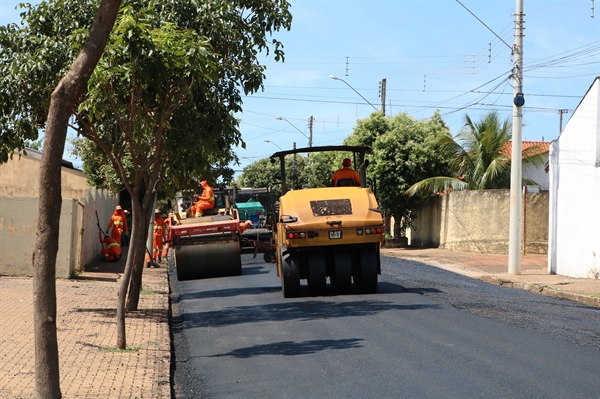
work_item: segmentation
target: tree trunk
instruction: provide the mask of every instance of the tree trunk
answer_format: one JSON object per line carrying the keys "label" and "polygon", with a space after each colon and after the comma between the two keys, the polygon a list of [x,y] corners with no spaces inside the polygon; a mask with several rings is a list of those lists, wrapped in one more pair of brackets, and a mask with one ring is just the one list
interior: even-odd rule
{"label": "tree trunk", "polygon": [[59,229],[62,198],[61,193],[61,163],[65,145],[68,121],[85,90],[88,81],[101,56],[115,21],[121,0],[102,0],[91,29],[89,38],[68,72],[52,93],[45,134],[44,145],[40,170],[39,214],[37,228],[37,236],[33,258],[33,297],[35,361],[35,387],[36,397],[46,399],[61,398],[56,323],[56,288],[55,284]]}
{"label": "tree trunk", "polygon": [[[138,310],[139,298],[140,291],[142,287],[142,280],[144,265],[144,258],[140,256],[133,265],[131,277],[129,284],[129,292],[127,298],[126,309],[129,311],[134,311]],[[148,231],[150,222],[153,218],[154,206],[154,193],[148,193],[144,199],[141,213],[144,217],[142,230],[144,233]],[[146,250],[147,235],[143,234],[146,239],[144,239],[144,254]],[[151,255],[152,253],[152,247],[148,248]]]}
{"label": "tree trunk", "polygon": [[133,269],[136,262],[144,260],[145,233],[144,229],[145,225],[143,212],[139,202],[132,199],[132,223],[131,238],[128,250],[126,265],[122,278],[118,294],[117,313],[117,342],[116,347],[119,349],[126,349],[126,339],[125,316],[126,310],[125,303]]}
{"label": "tree trunk", "polygon": [[[146,241],[149,216],[153,210],[152,209],[155,192],[150,192],[143,195],[142,203],[139,202],[137,193],[131,193],[132,203],[132,228],[130,245],[124,273],[118,293],[117,314],[117,349],[126,349],[126,339],[125,314],[127,310],[132,311],[137,310],[139,299],[139,295],[141,288],[141,276],[143,272],[144,259],[146,248]],[[139,280],[136,280],[137,284],[133,282],[139,270]]]}

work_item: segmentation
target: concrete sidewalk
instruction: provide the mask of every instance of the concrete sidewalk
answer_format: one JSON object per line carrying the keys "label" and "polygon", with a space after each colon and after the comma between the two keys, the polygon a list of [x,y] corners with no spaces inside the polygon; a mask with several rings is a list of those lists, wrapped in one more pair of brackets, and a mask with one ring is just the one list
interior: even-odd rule
{"label": "concrete sidewalk", "polygon": [[[124,255],[118,263],[97,262],[76,279],[56,280],[57,300],[57,326],[61,391],[64,398],[170,398],[170,340],[168,320],[168,279],[164,261],[161,268],[149,268],[144,271],[138,311],[126,313],[126,351],[116,351],[116,314],[117,296],[125,261]],[[35,398],[33,313],[32,278],[0,277],[0,399]]]}
{"label": "concrete sidewalk", "polygon": [[521,262],[521,274],[517,275],[508,274],[508,255],[484,254],[433,249],[391,248],[382,248],[381,255],[414,260],[452,271],[456,273],[486,281],[492,283],[522,289],[556,297],[569,299],[595,306],[600,306],[600,280],[594,279],[582,279],[548,274],[548,264],[547,255],[523,255]]}
{"label": "concrete sidewalk", "polygon": [[[128,351],[116,352],[116,301],[125,258],[118,263],[98,262],[75,279],[56,281],[58,314],[58,340],[62,398],[170,398],[170,338],[168,320],[168,277],[164,261],[161,268],[145,268],[143,278],[143,290],[140,296],[139,311],[127,313],[126,322]],[[432,249],[390,249],[384,248],[381,255],[399,257],[425,263],[471,277],[495,283],[530,290],[599,306],[600,292],[600,280],[570,278],[547,274],[547,256],[534,255],[523,257],[522,275],[507,275],[507,256],[478,254]],[[34,354],[32,300],[32,278],[0,277],[0,398],[15,399],[34,398]]]}

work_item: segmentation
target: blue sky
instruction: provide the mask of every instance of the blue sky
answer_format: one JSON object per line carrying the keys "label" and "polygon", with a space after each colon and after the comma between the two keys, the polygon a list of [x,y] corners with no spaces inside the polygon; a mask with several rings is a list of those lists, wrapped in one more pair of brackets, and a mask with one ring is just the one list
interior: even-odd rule
{"label": "blue sky", "polygon": [[[272,36],[285,44],[285,63],[277,62],[265,57],[266,72],[265,91],[244,98],[244,112],[238,115],[246,148],[236,150],[241,162],[237,169],[283,148],[308,146],[308,119],[313,116],[313,146],[339,144],[351,133],[358,119],[366,118],[375,108],[380,109],[379,84],[386,78],[386,116],[405,112],[418,119],[429,118],[438,108],[453,134],[457,134],[463,125],[465,113],[475,119],[491,110],[512,121],[511,47],[514,42],[514,15],[516,0],[480,1],[455,0],[379,1],[291,0],[293,20],[291,31],[277,32]],[[596,76],[600,76],[600,2],[591,0],[573,1],[523,0],[525,17],[524,58],[524,91],[525,96],[523,140],[552,141],[559,133],[559,110],[569,110],[563,116],[563,127]],[[20,19],[13,8],[19,2],[1,0],[0,23],[16,22]],[[333,74],[348,83],[331,79]]]}

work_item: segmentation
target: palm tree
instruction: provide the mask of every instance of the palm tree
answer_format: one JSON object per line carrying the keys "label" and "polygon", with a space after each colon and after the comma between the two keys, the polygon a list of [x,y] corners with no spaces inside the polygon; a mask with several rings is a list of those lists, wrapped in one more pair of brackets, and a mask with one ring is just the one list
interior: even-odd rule
{"label": "palm tree", "polygon": [[[449,190],[505,189],[510,187],[511,161],[509,144],[512,133],[511,125],[508,119],[501,121],[497,112],[493,111],[482,117],[478,123],[473,122],[469,116],[465,114],[465,125],[459,134],[454,138],[448,134],[441,137],[438,142],[440,148],[449,158],[450,169],[454,176],[441,176],[429,178],[416,183],[405,192],[410,196],[425,196]],[[544,160],[543,156],[535,146],[523,150],[523,164],[543,164]],[[523,179],[525,184],[536,184],[528,179]]]}

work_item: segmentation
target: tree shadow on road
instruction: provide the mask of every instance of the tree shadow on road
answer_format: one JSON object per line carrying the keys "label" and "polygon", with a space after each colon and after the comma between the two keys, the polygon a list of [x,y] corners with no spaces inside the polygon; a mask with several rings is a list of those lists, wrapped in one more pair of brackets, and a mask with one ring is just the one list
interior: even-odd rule
{"label": "tree shadow on road", "polygon": [[221,327],[242,324],[270,321],[312,321],[312,320],[367,316],[388,311],[402,311],[426,309],[440,309],[442,305],[432,304],[418,304],[404,305],[375,300],[361,300],[336,303],[327,301],[309,300],[310,301],[277,303],[255,306],[238,306],[214,311],[186,313],[183,328]]}
{"label": "tree shadow on road", "polygon": [[210,298],[222,298],[239,296],[244,295],[258,295],[272,293],[281,291],[281,288],[277,286],[263,286],[261,287],[252,287],[240,288],[222,289],[206,291],[193,292],[180,295],[173,299],[176,302],[180,302],[184,300],[205,299]]}
{"label": "tree shadow on road", "polygon": [[268,355],[285,356],[307,355],[326,350],[338,350],[355,349],[363,347],[360,343],[363,339],[352,338],[354,339],[326,340],[314,340],[302,342],[285,341],[237,349],[227,353],[209,356],[210,357],[223,357],[248,358],[256,356]]}

